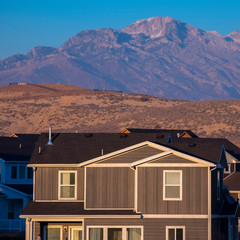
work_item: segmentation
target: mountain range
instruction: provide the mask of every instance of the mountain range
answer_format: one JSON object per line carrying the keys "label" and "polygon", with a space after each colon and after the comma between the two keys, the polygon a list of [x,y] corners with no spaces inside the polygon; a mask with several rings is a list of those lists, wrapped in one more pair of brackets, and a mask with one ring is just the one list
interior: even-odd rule
{"label": "mountain range", "polygon": [[93,30],[85,30],[70,38],[59,48],[37,46],[24,55],[17,54],[0,61],[0,85],[6,85],[13,82],[38,83],[54,83],[69,84],[90,89],[101,89],[142,93],[167,98],[193,100],[240,99],[240,31],[235,31],[225,37],[215,31],[205,31],[193,26],[170,17],[158,17],[140,20],[120,30],[115,30],[110,28]]}

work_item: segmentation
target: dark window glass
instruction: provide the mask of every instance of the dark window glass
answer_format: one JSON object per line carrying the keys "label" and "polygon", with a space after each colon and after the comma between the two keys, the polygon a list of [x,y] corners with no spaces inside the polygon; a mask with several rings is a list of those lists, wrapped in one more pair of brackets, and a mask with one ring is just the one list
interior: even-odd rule
{"label": "dark window glass", "polygon": [[28,179],[32,179],[33,177],[33,172],[32,168],[27,168],[27,172],[28,176],[27,174]]}
{"label": "dark window glass", "polygon": [[183,240],[183,229],[176,229],[176,240]]}
{"label": "dark window glass", "polygon": [[16,166],[12,166],[11,169],[11,177],[12,179],[16,179],[17,177],[17,167]]}
{"label": "dark window glass", "polygon": [[175,229],[169,229],[168,232],[168,240],[175,240]]}
{"label": "dark window glass", "polygon": [[108,231],[108,240],[122,240],[122,229],[120,228],[109,228]]}
{"label": "dark window glass", "polygon": [[19,169],[19,178],[21,179],[25,179],[25,166],[20,166]]}
{"label": "dark window glass", "polygon": [[8,219],[14,219],[14,203],[10,202],[9,204],[8,202]]}

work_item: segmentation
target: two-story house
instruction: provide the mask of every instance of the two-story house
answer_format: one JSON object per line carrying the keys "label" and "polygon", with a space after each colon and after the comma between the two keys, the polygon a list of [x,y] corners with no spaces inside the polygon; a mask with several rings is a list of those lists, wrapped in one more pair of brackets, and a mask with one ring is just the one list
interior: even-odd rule
{"label": "two-story house", "polygon": [[196,142],[182,139],[178,141],[169,141],[169,133],[158,134],[154,133],[108,134],[100,133],[92,134],[68,133],[53,134],[51,141],[47,144],[49,135],[45,133],[40,135],[28,166],[33,168],[34,175],[33,201],[30,201],[20,216],[26,219],[26,239],[40,239],[103,240],[148,240],[223,239],[237,239],[237,217],[238,203],[229,194],[228,189],[223,187],[223,168],[227,168],[226,151],[221,142],[214,139],[199,140],[195,137]]}
{"label": "two-story house", "polygon": [[[19,219],[19,216],[29,201],[32,197],[33,181],[33,172],[31,168],[26,168],[29,161],[34,148],[34,144],[36,141],[39,135],[33,134],[19,134],[19,136],[13,137],[0,137],[0,210],[0,238],[3,236],[10,236],[10,231],[13,237],[20,236],[19,232],[24,232],[25,226],[25,222],[21,219]],[[18,231],[18,235],[14,235],[14,231]]]}

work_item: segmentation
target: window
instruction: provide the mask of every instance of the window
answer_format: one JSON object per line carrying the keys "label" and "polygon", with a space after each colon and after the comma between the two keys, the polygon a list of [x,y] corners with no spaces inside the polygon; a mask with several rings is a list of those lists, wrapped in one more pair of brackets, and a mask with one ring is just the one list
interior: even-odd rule
{"label": "window", "polygon": [[33,169],[31,168],[27,168],[27,178],[29,179],[33,179]]}
{"label": "window", "polygon": [[164,170],[163,173],[163,200],[182,200],[182,171],[180,170]]}
{"label": "window", "polygon": [[226,174],[231,173],[231,164],[229,162],[227,168],[224,169],[224,173],[228,173]]}
{"label": "window", "polygon": [[89,240],[103,240],[103,228],[89,228]]}
{"label": "window", "polygon": [[82,240],[82,228],[80,227],[70,227],[70,238],[68,239],[73,240]]}
{"label": "window", "polygon": [[8,219],[14,219],[14,209],[15,207],[13,202],[9,202],[8,205]]}
{"label": "window", "polygon": [[183,226],[167,226],[166,229],[166,240],[185,240],[185,227]]}
{"label": "window", "polygon": [[60,172],[59,173],[59,199],[69,199],[73,200],[76,199],[76,171],[62,171]]}
{"label": "window", "polygon": [[17,179],[17,166],[12,166],[11,169],[11,179]]}
{"label": "window", "polygon": [[217,199],[219,202],[220,198],[220,172],[218,169],[217,174]]}
{"label": "window", "polygon": [[62,226],[57,226],[51,225],[53,226],[45,226],[44,229],[44,240],[62,240]]}
{"label": "window", "polygon": [[126,235],[127,233],[126,239],[129,240],[139,240],[143,239],[140,237],[142,236],[141,232],[141,228],[127,228]]}
{"label": "window", "polygon": [[88,228],[87,233],[87,240],[143,240],[143,227],[141,226],[106,226],[102,227],[98,226],[93,226],[95,227],[86,227]]}
{"label": "window", "polygon": [[25,179],[25,166],[20,166],[19,169],[19,179]]}
{"label": "window", "polygon": [[108,240],[122,240],[122,228],[108,228]]}

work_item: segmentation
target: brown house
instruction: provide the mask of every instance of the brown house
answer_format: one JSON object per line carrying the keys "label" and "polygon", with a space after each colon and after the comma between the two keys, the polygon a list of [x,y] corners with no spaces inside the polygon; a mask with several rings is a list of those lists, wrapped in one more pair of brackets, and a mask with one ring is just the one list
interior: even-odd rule
{"label": "brown house", "polygon": [[26,239],[37,239],[40,235],[41,239],[126,240],[145,240],[222,239],[237,239],[237,218],[238,202],[231,197],[227,189],[223,185],[223,168],[227,168],[227,162],[226,151],[222,146],[222,142],[214,139],[194,140],[195,142],[185,139],[169,141],[169,133],[158,134],[154,133],[112,134],[74,134],[54,134],[52,140],[53,144],[47,145],[48,139],[48,134],[41,134],[28,166],[34,169],[34,180],[33,199],[24,210],[21,217],[26,219]]}

